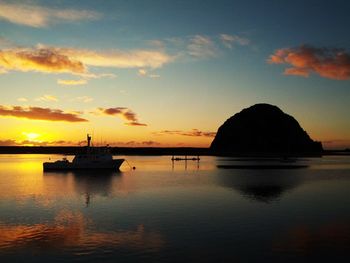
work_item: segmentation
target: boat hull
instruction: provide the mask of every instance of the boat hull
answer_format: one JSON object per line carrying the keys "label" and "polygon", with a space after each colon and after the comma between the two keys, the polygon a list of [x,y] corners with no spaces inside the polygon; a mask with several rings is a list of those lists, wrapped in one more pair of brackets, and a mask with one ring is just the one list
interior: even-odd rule
{"label": "boat hull", "polygon": [[119,170],[120,167],[124,161],[124,159],[113,159],[113,160],[106,162],[89,162],[83,163],[65,162],[61,161],[55,162],[47,162],[43,163],[43,167],[44,171],[61,170],[112,170],[114,171]]}

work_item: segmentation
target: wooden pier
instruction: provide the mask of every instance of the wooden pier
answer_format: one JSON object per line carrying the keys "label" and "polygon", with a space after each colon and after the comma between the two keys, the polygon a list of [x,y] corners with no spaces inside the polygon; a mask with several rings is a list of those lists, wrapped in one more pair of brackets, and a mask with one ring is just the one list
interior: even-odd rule
{"label": "wooden pier", "polygon": [[173,161],[198,161],[199,163],[200,159],[199,156],[195,157],[187,157],[187,155],[184,156],[186,157],[176,157],[173,155],[171,159]]}

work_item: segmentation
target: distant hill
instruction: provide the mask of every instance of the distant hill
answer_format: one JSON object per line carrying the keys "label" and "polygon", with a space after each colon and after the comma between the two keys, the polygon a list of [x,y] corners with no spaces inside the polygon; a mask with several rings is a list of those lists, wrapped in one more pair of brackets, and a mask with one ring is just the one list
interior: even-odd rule
{"label": "distant hill", "polygon": [[268,104],[257,104],[245,109],[231,117],[220,127],[210,147],[211,153],[219,155],[240,155],[244,154],[255,155],[308,155],[321,154],[323,150],[321,142],[314,142],[293,117],[285,113],[276,106]]}

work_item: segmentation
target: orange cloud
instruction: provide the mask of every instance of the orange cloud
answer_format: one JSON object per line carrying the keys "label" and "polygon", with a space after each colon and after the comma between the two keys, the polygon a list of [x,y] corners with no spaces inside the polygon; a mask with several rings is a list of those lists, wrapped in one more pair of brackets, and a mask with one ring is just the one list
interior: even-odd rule
{"label": "orange cloud", "polygon": [[37,48],[33,49],[29,48],[16,48],[14,49],[10,49],[0,50],[0,67],[4,70],[14,70],[26,72],[29,71],[35,71],[47,73],[82,73],[86,72],[86,69],[82,62],[72,59],[65,55],[53,49],[43,48]]}
{"label": "orange cloud", "polygon": [[173,130],[165,130],[157,132],[156,132],[153,134],[160,135],[179,135],[183,136],[202,137],[215,137],[216,133],[217,132],[207,132],[201,131],[197,129],[193,129],[189,131]]}
{"label": "orange cloud", "polygon": [[133,122],[125,123],[125,124],[129,126],[147,126],[147,124],[142,123],[135,121],[131,121]]}
{"label": "orange cloud", "polygon": [[329,48],[318,48],[304,45],[296,48],[288,48],[280,49],[270,56],[267,63],[274,64],[289,64],[293,67],[285,69],[284,74],[289,75],[295,75],[307,77],[312,73],[315,73],[323,77],[338,80],[346,80],[350,79],[350,54],[343,49]]}
{"label": "orange cloud", "polygon": [[24,118],[36,120],[58,121],[75,122],[85,122],[89,121],[83,118],[82,118],[76,113],[66,113],[61,110],[57,109],[44,108],[38,107],[27,107],[15,106],[7,107],[0,105],[0,116],[7,116],[20,118]]}
{"label": "orange cloud", "polygon": [[18,145],[16,141],[11,139],[7,139],[9,140],[0,140],[0,146],[14,146]]}
{"label": "orange cloud", "polygon": [[100,108],[98,110],[99,112],[104,114],[107,115],[113,115],[118,116],[130,122],[124,124],[131,126],[147,126],[147,124],[141,123],[138,120],[136,113],[129,109],[124,107],[116,107],[114,108],[106,108],[108,109]]}

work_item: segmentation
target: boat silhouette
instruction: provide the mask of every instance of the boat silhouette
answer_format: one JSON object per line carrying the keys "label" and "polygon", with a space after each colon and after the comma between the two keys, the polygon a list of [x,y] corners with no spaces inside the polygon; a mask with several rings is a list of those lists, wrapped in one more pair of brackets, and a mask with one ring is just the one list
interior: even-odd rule
{"label": "boat silhouette", "polygon": [[55,170],[89,170],[93,169],[104,170],[118,170],[124,161],[124,159],[114,159],[108,148],[109,147],[91,147],[91,137],[88,133],[87,138],[87,146],[83,148],[82,152],[76,154],[71,163],[67,158],[53,162],[44,162],[43,167],[44,171]]}

